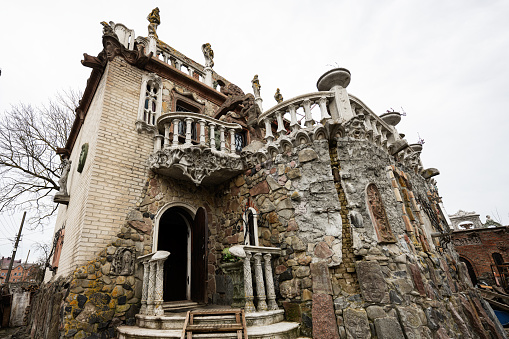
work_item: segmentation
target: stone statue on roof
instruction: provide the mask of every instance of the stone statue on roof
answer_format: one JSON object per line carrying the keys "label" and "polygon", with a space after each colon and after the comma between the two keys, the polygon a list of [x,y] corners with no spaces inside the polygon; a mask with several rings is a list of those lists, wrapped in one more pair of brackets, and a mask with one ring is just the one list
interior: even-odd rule
{"label": "stone statue on roof", "polygon": [[156,32],[158,25],[160,25],[160,20],[159,9],[157,6],[156,8],[152,10],[150,14],[148,15],[147,20],[149,21],[148,30],[149,35],[154,35],[157,39],[158,37]]}
{"label": "stone statue on roof", "polygon": [[211,47],[210,43],[206,43],[202,45],[202,51],[204,55],[205,59],[205,67],[210,67],[211,69],[214,65],[214,60],[213,62],[214,54],[214,53]]}
{"label": "stone statue on roof", "polygon": [[277,103],[281,103],[284,100],[279,88],[277,88],[276,92],[274,96],[274,97],[277,102]]}
{"label": "stone statue on roof", "polygon": [[260,96],[260,92],[261,86],[259,82],[258,75],[255,75],[252,81],[252,86],[255,98],[261,97]]}

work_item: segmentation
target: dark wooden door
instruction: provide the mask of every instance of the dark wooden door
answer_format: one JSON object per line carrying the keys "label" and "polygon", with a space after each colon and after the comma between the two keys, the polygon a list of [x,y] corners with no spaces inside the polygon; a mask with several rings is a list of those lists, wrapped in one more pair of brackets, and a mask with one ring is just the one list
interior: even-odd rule
{"label": "dark wooden door", "polygon": [[191,252],[191,298],[193,301],[205,303],[207,302],[207,266],[208,232],[208,228],[207,215],[205,209],[199,208],[196,214],[192,231]]}

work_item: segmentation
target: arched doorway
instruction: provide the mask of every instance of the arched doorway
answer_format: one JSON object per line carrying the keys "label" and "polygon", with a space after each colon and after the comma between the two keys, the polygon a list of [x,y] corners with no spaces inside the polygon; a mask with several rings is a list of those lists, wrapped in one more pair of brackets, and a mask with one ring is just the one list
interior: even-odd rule
{"label": "arched doorway", "polygon": [[206,287],[207,267],[206,263],[208,234],[207,217],[204,208],[199,208],[194,216],[190,211],[182,207],[177,206],[166,209],[159,217],[157,225],[157,241],[155,250],[163,250],[171,252],[164,265],[164,288],[163,301],[191,300],[203,303],[206,302]]}
{"label": "arched doorway", "polygon": [[465,263],[467,268],[468,273],[472,283],[475,286],[477,284],[477,280],[476,275],[474,269],[472,265],[468,260],[463,257],[460,257],[459,259],[460,261]]}

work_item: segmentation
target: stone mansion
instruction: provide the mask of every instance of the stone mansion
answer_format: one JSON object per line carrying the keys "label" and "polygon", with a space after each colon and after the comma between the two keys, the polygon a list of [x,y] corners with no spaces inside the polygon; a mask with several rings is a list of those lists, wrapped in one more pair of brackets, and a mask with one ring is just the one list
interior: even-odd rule
{"label": "stone mansion", "polygon": [[214,71],[214,55],[211,44],[202,44],[204,63],[195,62],[161,40],[156,29],[161,22],[157,8],[149,16],[148,37],[141,37],[121,23],[103,22],[102,51],[96,56],[85,54],[82,64],[92,69],[66,145],[58,149],[65,165],[55,202],[60,204],[55,229],[55,245],[50,278],[34,300],[29,324],[33,338],[180,338],[185,319],[176,310],[204,307],[235,307],[244,310],[249,338],[506,338],[489,305],[476,292],[450,241],[451,226],[436,187],[437,169],[424,167],[420,159],[422,144],[409,144],[396,129],[402,114],[392,111],[378,116],[359,98],[347,92],[351,77],[349,70],[337,67],[317,77],[317,91],[285,100],[277,90],[275,107],[263,108],[260,93],[262,81],[255,75],[248,93]]}

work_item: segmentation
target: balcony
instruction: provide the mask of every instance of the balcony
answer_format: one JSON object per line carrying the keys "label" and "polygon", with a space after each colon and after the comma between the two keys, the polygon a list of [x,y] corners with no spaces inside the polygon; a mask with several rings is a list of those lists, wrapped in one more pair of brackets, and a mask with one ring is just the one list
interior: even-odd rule
{"label": "balcony", "polygon": [[235,134],[243,129],[237,124],[224,122],[201,114],[190,112],[170,112],[160,117],[157,121],[158,132],[154,138],[154,151],[149,157],[149,168],[158,173],[177,179],[191,181],[197,185],[212,185],[221,183],[243,172],[246,168],[245,160],[237,153],[238,146],[235,142]]}

